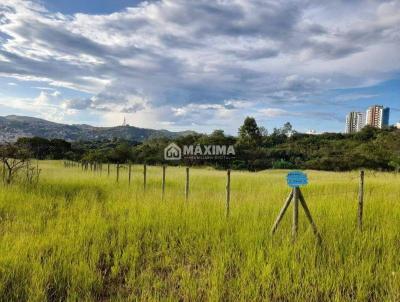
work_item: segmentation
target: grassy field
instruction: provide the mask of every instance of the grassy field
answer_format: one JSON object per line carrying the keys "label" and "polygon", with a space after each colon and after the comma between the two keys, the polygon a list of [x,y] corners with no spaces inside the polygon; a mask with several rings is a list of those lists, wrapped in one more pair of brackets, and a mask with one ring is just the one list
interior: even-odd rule
{"label": "grassy field", "polygon": [[400,176],[388,173],[366,172],[364,232],[360,234],[356,228],[358,173],[308,172],[310,184],[302,190],[323,238],[323,245],[319,247],[301,209],[298,241],[293,245],[291,241],[291,210],[273,238],[270,234],[270,229],[285,199],[290,191],[285,182],[286,171],[267,171],[256,173],[232,172],[231,214],[228,220],[225,216],[225,172],[208,169],[191,169],[190,199],[185,203],[184,188],[185,168],[167,168],[166,198],[161,201],[161,167],[148,167],[148,191],[143,194],[142,167],[134,166],[132,185],[128,185],[126,169],[121,172],[120,182],[116,184],[115,169],[108,178],[106,173],[83,172],[78,168],[64,168],[62,162],[40,162],[42,173],[38,186],[17,184],[7,187],[0,185],[0,301],[400,301]]}

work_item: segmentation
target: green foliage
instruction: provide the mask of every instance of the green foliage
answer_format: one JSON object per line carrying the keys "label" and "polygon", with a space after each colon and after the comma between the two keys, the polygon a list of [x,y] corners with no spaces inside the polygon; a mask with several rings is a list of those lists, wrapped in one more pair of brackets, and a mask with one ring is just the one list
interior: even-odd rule
{"label": "green foliage", "polygon": [[400,172],[400,157],[395,157],[392,159],[393,160],[389,162],[389,166],[393,168],[396,172]]}
{"label": "green foliage", "polygon": [[201,160],[185,160],[175,164],[193,165],[202,166],[206,165],[218,168],[244,169],[252,171],[257,171],[270,168],[289,168],[343,171],[364,168],[379,170],[393,170],[398,169],[396,162],[400,156],[400,131],[392,128],[382,130],[369,127],[365,127],[360,133],[346,135],[338,133],[326,133],[319,135],[308,135],[295,132],[290,123],[286,123],[282,128],[274,130],[272,134],[266,135],[265,129],[258,127],[254,118],[248,117],[240,128],[238,138],[227,135],[221,130],[216,130],[209,135],[192,133],[172,140],[167,138],[156,138],[140,143],[120,139],[70,143],[59,140],[48,140],[37,138],[26,138],[18,140],[17,145],[27,147],[36,158],[62,158],[74,160],[121,163],[130,162],[138,163],[159,164],[165,163],[163,150],[169,143],[174,142],[181,146],[186,145],[235,145],[236,157],[232,160],[215,160],[211,159]]}
{"label": "green foliage", "polygon": [[125,163],[132,159],[132,150],[128,143],[122,143],[117,145],[114,149],[110,150],[108,157],[109,158],[111,162],[124,163]]}
{"label": "green foliage", "polygon": [[274,162],[272,167],[275,169],[292,169],[296,166],[293,163],[286,161],[282,159],[281,160]]}
{"label": "green foliage", "polygon": [[67,154],[72,151],[71,147],[71,143],[61,139],[53,139],[49,140],[44,138],[38,137],[34,137],[32,138],[19,138],[16,143],[19,148],[23,148],[28,150],[35,158],[42,159],[60,159],[67,158]]}
{"label": "green foliage", "polygon": [[14,144],[6,144],[4,145],[0,145],[0,162],[2,166],[2,175],[4,183],[11,184],[11,183],[17,174],[22,168],[26,168],[29,175],[29,169],[28,165],[30,160],[31,154],[28,149],[23,148]]}
{"label": "green foliage", "polygon": [[246,117],[243,124],[239,129],[239,131],[238,144],[248,146],[254,146],[260,143],[262,138],[262,136],[259,128],[256,121],[253,117]]}

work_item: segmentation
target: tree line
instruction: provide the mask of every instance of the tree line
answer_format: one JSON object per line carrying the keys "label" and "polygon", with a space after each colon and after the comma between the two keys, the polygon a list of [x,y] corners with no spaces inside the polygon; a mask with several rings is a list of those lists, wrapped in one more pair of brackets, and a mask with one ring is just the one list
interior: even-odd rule
{"label": "tree line", "polygon": [[205,165],[223,169],[228,168],[255,171],[272,168],[277,169],[307,169],[341,171],[363,168],[381,170],[400,170],[400,131],[394,128],[380,129],[366,127],[360,132],[354,134],[326,133],[318,135],[313,135],[296,132],[289,122],[279,128],[275,128],[270,134],[265,128],[258,126],[254,118],[248,116],[238,130],[238,136],[227,135],[221,130],[216,130],[209,134],[192,134],[174,139],[160,138],[151,139],[142,143],[120,139],[79,142],[69,142],[59,139],[48,140],[40,137],[26,138],[21,138],[14,144],[20,154],[23,149],[31,158],[44,159],[63,159],[88,162],[136,163],[157,164],[163,164],[167,163],[164,158],[164,148],[173,142],[179,145],[231,145],[235,147],[236,154],[233,158],[213,160],[209,158],[201,160],[184,159],[179,162],[168,162],[168,164],[195,165]]}

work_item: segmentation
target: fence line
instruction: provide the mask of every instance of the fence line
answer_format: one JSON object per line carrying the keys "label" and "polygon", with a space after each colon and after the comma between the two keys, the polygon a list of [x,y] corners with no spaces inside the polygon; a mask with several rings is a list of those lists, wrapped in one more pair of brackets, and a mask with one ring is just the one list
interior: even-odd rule
{"label": "fence line", "polygon": [[186,176],[185,191],[185,200],[188,201],[189,197],[189,184],[190,180],[189,173],[189,167],[186,167]]}
{"label": "fence line", "polygon": [[166,175],[166,167],[164,164],[162,167],[162,200],[164,200],[165,193],[165,189]]}
{"label": "fence line", "polygon": [[[365,172],[360,170],[358,189],[356,184],[354,184],[354,190],[347,190],[339,192],[330,193],[324,192],[313,193],[312,191],[306,188],[304,189],[304,193],[308,198],[330,196],[350,196],[351,199],[357,199],[357,227],[361,232],[363,228],[364,198],[373,194],[375,187],[368,189],[365,188]],[[231,208],[231,171],[229,168],[226,172],[225,199],[226,209],[226,217],[229,217]],[[95,167],[92,169],[102,171],[102,163],[95,163],[81,162],[80,164],[69,161],[64,161],[64,167],[68,168],[75,167],[80,167],[86,171],[89,169],[89,165]],[[184,191],[185,201],[189,201],[190,193],[190,167],[185,167],[185,182]],[[161,200],[165,200],[167,169],[167,165],[162,165],[161,188]],[[146,163],[143,166],[143,192],[146,192],[147,188],[147,176],[148,172]],[[120,182],[120,168],[127,168],[118,163],[116,166],[116,183]],[[132,179],[132,164],[128,163],[128,183],[130,186]],[[398,193],[394,192],[388,192],[384,197],[393,196],[398,196]],[[107,162],[107,175],[109,176],[111,172],[110,171],[111,164]],[[297,218],[293,217],[294,226]],[[356,177],[351,177],[351,180],[356,179]],[[4,168],[3,170],[3,179],[4,177]]]}

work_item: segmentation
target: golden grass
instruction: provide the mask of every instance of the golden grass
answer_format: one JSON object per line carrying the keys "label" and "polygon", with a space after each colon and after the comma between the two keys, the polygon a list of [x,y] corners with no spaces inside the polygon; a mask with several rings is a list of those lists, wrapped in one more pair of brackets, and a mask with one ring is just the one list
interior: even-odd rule
{"label": "golden grass", "polygon": [[183,167],[167,167],[166,197],[161,201],[161,167],[148,167],[148,179],[147,192],[143,192],[142,166],[134,166],[132,184],[128,185],[127,168],[121,171],[120,181],[117,185],[114,166],[109,177],[104,166],[102,173],[84,172],[79,168],[64,168],[61,162],[40,162],[42,173],[38,186],[16,184],[8,187],[0,186],[0,301],[248,301],[400,301],[400,176],[389,173],[366,172],[364,232],[360,234],[356,228],[358,172],[340,173],[308,171],[310,184],[302,190],[323,239],[323,245],[319,247],[301,210],[298,242],[291,244],[291,207],[274,237],[270,236],[270,228],[290,190],[285,183],[286,171],[232,172],[231,214],[228,220],[225,216],[225,172],[209,169],[191,168],[190,199],[185,203],[185,172]]}

